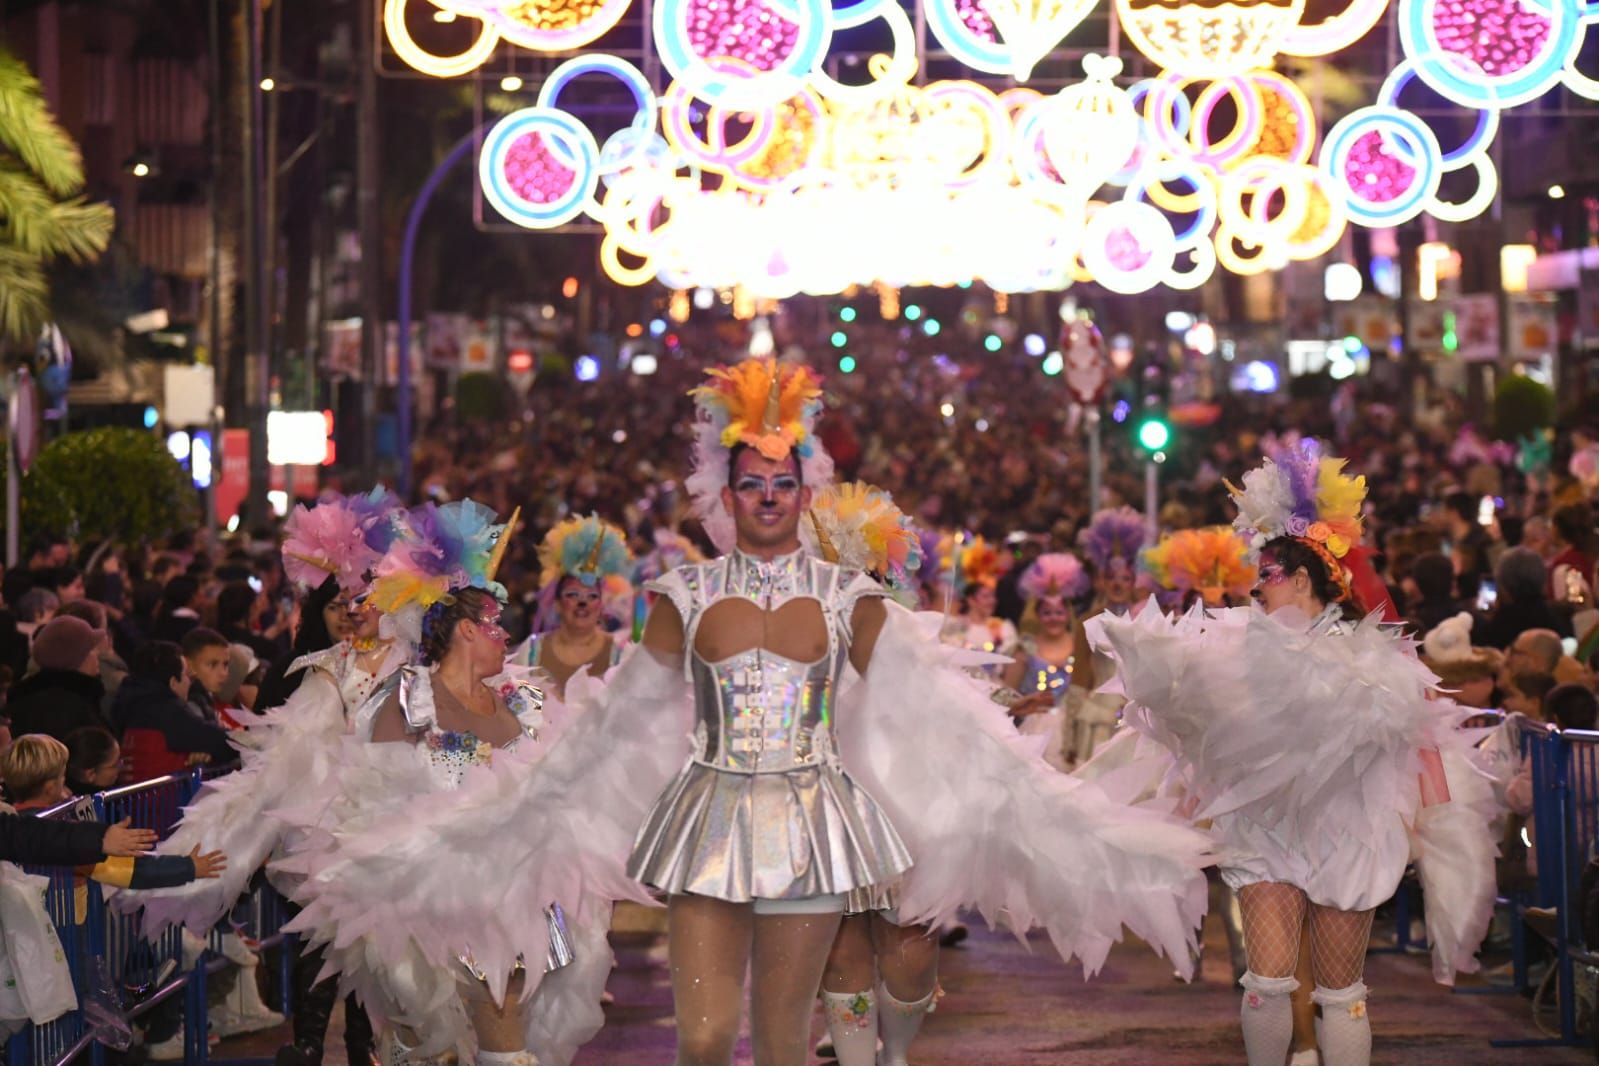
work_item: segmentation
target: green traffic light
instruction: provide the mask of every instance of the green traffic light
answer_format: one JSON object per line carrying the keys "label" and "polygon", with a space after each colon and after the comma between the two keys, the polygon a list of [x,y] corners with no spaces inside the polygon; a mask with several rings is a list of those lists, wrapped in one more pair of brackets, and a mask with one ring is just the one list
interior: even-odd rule
{"label": "green traffic light", "polygon": [[838,367],[841,373],[846,374],[850,374],[854,372],[857,366],[856,360],[851,355],[846,355],[838,360]]}
{"label": "green traffic light", "polygon": [[855,321],[857,313],[855,309],[849,305],[840,310],[839,317],[843,322],[848,323]]}
{"label": "green traffic light", "polygon": [[830,339],[832,346],[840,348],[844,347],[847,343],[847,335],[842,331],[836,331],[832,334]]}
{"label": "green traffic light", "polygon": [[1149,418],[1140,424],[1137,430],[1137,438],[1140,445],[1145,449],[1152,452],[1161,450],[1169,444],[1171,437],[1170,427],[1162,420],[1158,418]]}

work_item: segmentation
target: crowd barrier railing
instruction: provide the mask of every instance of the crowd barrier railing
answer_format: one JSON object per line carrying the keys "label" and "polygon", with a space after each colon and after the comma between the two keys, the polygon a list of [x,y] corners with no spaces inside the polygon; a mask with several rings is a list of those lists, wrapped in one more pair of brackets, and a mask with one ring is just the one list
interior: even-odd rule
{"label": "crowd barrier railing", "polygon": [[[293,938],[281,931],[286,918],[281,899],[264,883],[236,907],[231,917],[211,932],[207,948],[190,969],[185,967],[182,930],[172,928],[153,940],[144,939],[138,915],[122,914],[108,907],[100,884],[61,867],[24,867],[28,872],[49,877],[44,904],[65,953],[79,1003],[76,1009],[44,1025],[27,1025],[6,1043],[6,1066],[62,1066],[84,1054],[91,1066],[106,1066],[106,1049],[95,1037],[91,983],[97,961],[109,979],[114,994],[127,1002],[112,1005],[133,1020],[173,997],[182,995],[185,1066],[204,1066],[208,1061],[206,986],[209,974],[229,964],[218,955],[221,937],[231,928],[255,948],[270,948]],[[166,776],[71,801],[39,813],[38,817],[111,823],[130,817],[134,826],[168,834],[201,785],[199,770]],[[286,950],[278,976],[285,1011],[288,1005],[289,954]]]}

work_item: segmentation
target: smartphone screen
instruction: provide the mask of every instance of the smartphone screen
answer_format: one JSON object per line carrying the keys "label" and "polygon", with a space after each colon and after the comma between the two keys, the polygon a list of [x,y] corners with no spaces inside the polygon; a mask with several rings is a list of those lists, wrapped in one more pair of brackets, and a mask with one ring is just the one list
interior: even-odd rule
{"label": "smartphone screen", "polygon": [[1485,527],[1492,525],[1495,516],[1496,504],[1494,497],[1487,495],[1480,498],[1477,518],[1478,524]]}
{"label": "smartphone screen", "polygon": [[1480,585],[1476,605],[1478,611],[1487,611],[1492,609],[1496,602],[1497,596],[1496,584],[1490,580],[1483,580]]}

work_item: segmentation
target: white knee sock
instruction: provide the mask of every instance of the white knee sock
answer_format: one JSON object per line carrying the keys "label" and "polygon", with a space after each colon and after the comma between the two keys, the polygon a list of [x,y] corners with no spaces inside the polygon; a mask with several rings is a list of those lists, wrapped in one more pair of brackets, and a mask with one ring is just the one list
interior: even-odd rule
{"label": "white knee sock", "polygon": [[493,1052],[480,1050],[476,1054],[476,1066],[538,1066],[537,1058],[531,1051]]}
{"label": "white knee sock", "polygon": [[878,990],[880,1009],[878,1026],[883,1046],[879,1066],[907,1066],[908,1049],[920,1029],[927,1014],[932,1010],[937,990],[935,985],[934,990],[915,1002],[907,1003],[896,999],[881,985]]}
{"label": "white knee sock", "polygon": [[878,1025],[878,1010],[876,993],[871,989],[860,992],[842,993],[822,992],[821,996],[824,1006],[828,1030],[839,1066],[875,1066],[877,1053]]}
{"label": "white knee sock", "polygon": [[1311,999],[1321,1007],[1321,1015],[1317,1023],[1318,1042],[1324,1066],[1368,1066],[1371,1060],[1372,1038],[1367,1009],[1367,986],[1358,981],[1353,985],[1340,989],[1327,989],[1316,986]]}
{"label": "white knee sock", "polygon": [[1248,1066],[1280,1066],[1287,1058],[1293,1035],[1292,1009],[1289,997],[1299,984],[1294,977],[1268,978],[1247,971],[1239,983],[1245,988],[1240,1013]]}

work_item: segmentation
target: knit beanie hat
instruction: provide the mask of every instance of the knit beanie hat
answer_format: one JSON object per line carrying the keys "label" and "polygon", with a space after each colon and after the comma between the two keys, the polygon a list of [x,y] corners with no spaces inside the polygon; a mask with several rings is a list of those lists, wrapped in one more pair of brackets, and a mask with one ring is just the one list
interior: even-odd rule
{"label": "knit beanie hat", "polygon": [[36,633],[32,647],[32,656],[42,670],[77,670],[92,652],[100,646],[104,637],[104,631],[95,628],[81,618],[70,616],[61,616],[53,619]]}

